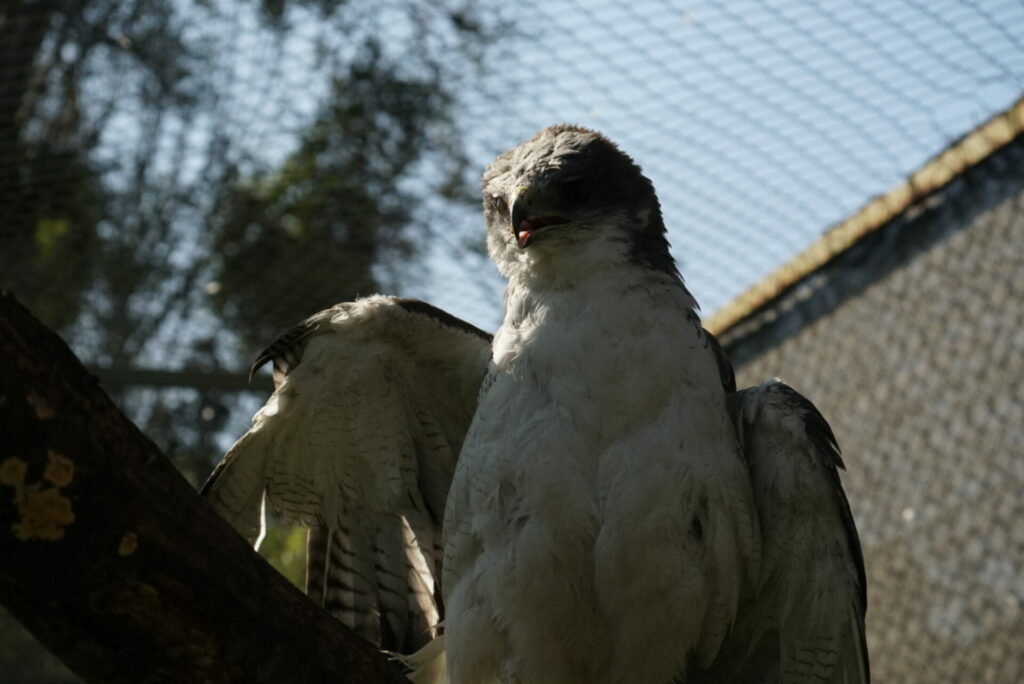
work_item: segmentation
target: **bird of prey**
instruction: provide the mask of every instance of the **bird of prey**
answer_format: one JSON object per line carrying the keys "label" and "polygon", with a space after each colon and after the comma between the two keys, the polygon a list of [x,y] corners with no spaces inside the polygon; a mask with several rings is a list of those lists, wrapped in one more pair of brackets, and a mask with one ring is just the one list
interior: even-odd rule
{"label": "bird of prey", "polygon": [[214,507],[251,541],[261,536],[264,508],[310,526],[307,592],[344,623],[383,648],[405,654],[424,645],[416,681],[605,683],[868,682],[865,630],[866,588],[861,548],[837,470],[843,466],[833,432],[811,402],[777,379],[737,392],[731,366],[715,339],[702,328],[695,301],[674,266],[655,190],[634,161],[598,132],[558,124],[510,150],[488,165],[482,182],[488,252],[507,282],[503,322],[494,337],[424,302],[375,295],[320,312],[281,336],[255,363],[273,362],[276,390],[203,488]]}

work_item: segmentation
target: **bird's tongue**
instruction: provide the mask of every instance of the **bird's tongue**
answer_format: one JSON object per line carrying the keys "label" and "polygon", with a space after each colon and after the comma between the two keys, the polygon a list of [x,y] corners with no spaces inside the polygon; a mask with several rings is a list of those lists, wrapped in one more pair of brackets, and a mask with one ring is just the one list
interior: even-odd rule
{"label": "bird's tongue", "polygon": [[549,216],[533,216],[523,219],[520,223],[516,232],[518,244],[521,248],[527,245],[533,233],[544,227],[552,225],[559,225],[567,223],[567,218],[560,216],[547,215]]}

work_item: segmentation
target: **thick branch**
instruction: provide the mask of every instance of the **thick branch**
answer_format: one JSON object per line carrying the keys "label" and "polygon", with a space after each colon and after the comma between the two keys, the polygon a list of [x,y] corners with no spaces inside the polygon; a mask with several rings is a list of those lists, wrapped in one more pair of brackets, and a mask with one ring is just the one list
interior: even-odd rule
{"label": "thick branch", "polygon": [[158,449],[116,408],[59,337],[42,326],[10,296],[0,292],[0,347],[5,367],[0,382],[0,602],[71,668],[91,682],[402,682],[407,681],[376,651],[318,608],[274,570],[207,506]]}

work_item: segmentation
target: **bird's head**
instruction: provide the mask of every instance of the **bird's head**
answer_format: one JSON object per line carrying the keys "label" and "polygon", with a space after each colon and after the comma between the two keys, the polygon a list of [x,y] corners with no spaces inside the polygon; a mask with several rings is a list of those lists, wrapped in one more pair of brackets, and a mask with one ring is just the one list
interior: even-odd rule
{"label": "bird's head", "polygon": [[594,131],[572,125],[557,125],[546,129],[500,156],[486,168],[482,183],[489,252],[502,274],[511,279],[516,273],[555,271],[568,278],[614,264],[632,264],[678,277],[665,235],[659,204],[651,182],[643,176],[639,167],[611,141]]}

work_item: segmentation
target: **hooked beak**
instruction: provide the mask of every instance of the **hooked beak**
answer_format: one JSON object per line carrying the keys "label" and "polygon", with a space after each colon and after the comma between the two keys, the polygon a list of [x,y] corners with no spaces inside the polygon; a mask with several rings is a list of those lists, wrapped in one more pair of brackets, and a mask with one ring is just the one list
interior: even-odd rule
{"label": "hooked beak", "polygon": [[568,224],[570,219],[559,215],[534,215],[528,202],[521,198],[514,202],[510,213],[511,225],[511,230],[520,248],[525,248],[531,244],[535,235],[543,229]]}

